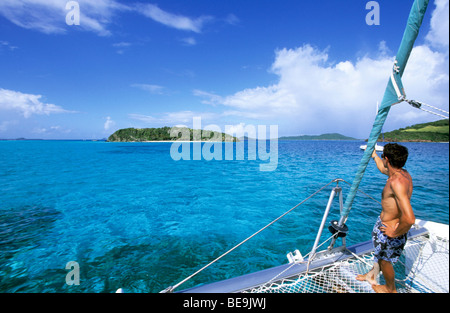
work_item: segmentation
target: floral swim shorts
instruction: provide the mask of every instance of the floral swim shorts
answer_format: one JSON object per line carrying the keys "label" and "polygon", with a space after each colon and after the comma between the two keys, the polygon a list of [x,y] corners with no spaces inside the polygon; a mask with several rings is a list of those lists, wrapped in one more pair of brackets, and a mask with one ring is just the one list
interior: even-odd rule
{"label": "floral swim shorts", "polygon": [[383,233],[379,228],[383,225],[380,217],[379,216],[373,228],[372,235],[372,239],[375,250],[374,253],[375,261],[381,260],[380,259],[388,261],[394,264],[397,262],[402,253],[407,240],[407,234],[405,234],[395,238],[390,238]]}

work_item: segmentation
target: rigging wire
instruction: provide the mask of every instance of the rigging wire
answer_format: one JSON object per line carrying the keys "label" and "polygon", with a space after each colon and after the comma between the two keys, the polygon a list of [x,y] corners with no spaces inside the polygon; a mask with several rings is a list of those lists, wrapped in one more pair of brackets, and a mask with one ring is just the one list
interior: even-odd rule
{"label": "rigging wire", "polygon": [[[227,255],[251,239],[278,221],[291,212],[310,199],[316,195],[331,184],[337,182],[343,181],[349,185],[352,185],[346,181],[342,179],[334,179],[319,189],[302,201],[268,224],[253,234],[230,249],[203,267],[173,286],[170,286],[160,292],[161,293],[171,293],[177,288],[207,268]],[[369,195],[363,192],[358,189],[358,191],[373,200],[381,204],[380,202]],[[332,238],[337,234],[333,234],[333,235],[322,243],[319,247]]]}
{"label": "rigging wire", "polygon": [[333,180],[328,183],[318,190],[289,210],[265,226],[241,242],[209,263],[194,273],[178,283],[174,286],[170,286],[159,293],[170,293],[174,291],[178,287],[216,262],[233,251],[240,246],[273,224],[310,199],[317,194],[334,182],[338,180]]}
{"label": "rigging wire", "polygon": [[[445,119],[449,119],[449,112],[436,107],[431,105],[414,100],[403,99],[405,101],[415,108],[419,109],[425,112],[439,116],[444,118]],[[444,113],[448,115],[446,116],[436,112],[431,111],[427,109],[425,109],[421,106],[426,106],[437,111],[443,112]]]}

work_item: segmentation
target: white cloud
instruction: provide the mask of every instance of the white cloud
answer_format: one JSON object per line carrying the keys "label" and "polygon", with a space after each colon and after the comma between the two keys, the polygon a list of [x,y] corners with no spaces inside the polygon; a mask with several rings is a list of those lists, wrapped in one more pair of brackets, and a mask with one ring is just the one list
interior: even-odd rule
{"label": "white cloud", "polygon": [[192,125],[194,117],[201,117],[203,123],[210,123],[215,120],[220,116],[215,113],[205,112],[196,112],[185,110],[186,111],[168,112],[164,113],[157,117],[140,114],[128,114],[129,118],[143,122],[148,125],[163,126],[173,126],[176,124]]}
{"label": "white cloud", "polygon": [[117,42],[119,43],[115,43],[112,45],[115,49],[116,47],[116,52],[119,54],[124,54],[126,49],[132,46],[132,43],[128,42]]}
{"label": "white cloud", "polygon": [[160,95],[164,93],[165,88],[163,86],[151,84],[132,84],[131,87],[138,88],[142,90],[146,91],[152,94],[156,94]]}
{"label": "white cloud", "polygon": [[121,4],[114,0],[77,0],[80,8],[80,26],[68,26],[65,19],[70,10],[66,10],[67,0],[2,0],[0,3],[0,14],[16,25],[27,29],[31,29],[48,34],[52,34],[65,33],[69,27],[75,27],[94,32],[102,36],[110,35],[110,31],[106,28],[112,21],[114,14],[118,11],[131,10],[126,6]]}
{"label": "white cloud", "polygon": [[354,63],[346,60],[335,65],[328,63],[328,55],[326,51],[321,51],[308,45],[293,49],[283,49],[276,51],[276,57],[271,69],[279,78],[278,83],[264,87],[258,87],[246,89],[225,97],[205,92],[195,91],[194,95],[210,98],[202,102],[224,105],[223,117],[230,117],[252,119],[259,123],[278,123],[291,130],[303,133],[317,133],[323,131],[324,126],[336,126],[336,132],[343,129],[342,121],[347,116],[361,115],[367,121],[372,118],[375,111],[376,102],[384,89],[387,79],[387,74],[392,65],[392,58],[382,58],[378,60],[363,58]]}
{"label": "white cloud", "polygon": [[[198,17],[191,17],[166,11],[160,8],[155,4],[144,3],[140,2],[123,4],[116,0],[78,0],[80,16],[79,21],[79,25],[66,25],[66,16],[73,11],[71,7],[66,9],[67,0],[0,0],[0,15],[16,25],[23,28],[35,30],[47,34],[62,34],[67,32],[70,28],[79,29],[96,33],[101,36],[110,36],[111,32],[108,28],[114,22],[114,18],[120,13],[125,12],[133,12],[144,16],[152,20],[165,26],[183,31],[198,33],[202,32],[206,23],[216,20],[213,16],[202,15]],[[235,15],[231,14],[224,19],[226,23],[232,25],[236,25],[239,20]],[[196,45],[196,40],[191,37],[180,39],[185,45]],[[116,48],[120,48],[117,52],[120,54],[124,54],[123,45],[118,46],[114,45]]]}
{"label": "white cloud", "polygon": [[199,97],[206,99],[201,101],[203,104],[207,104],[215,106],[219,104],[223,103],[224,100],[223,97],[217,95],[213,93],[196,89],[194,90],[193,91],[193,95]]}
{"label": "white cloud", "polygon": [[139,114],[131,113],[132,114],[128,114],[128,116],[129,118],[143,122],[147,124],[158,123],[161,121],[156,118],[151,116]]}
{"label": "white cloud", "polygon": [[386,43],[386,41],[381,41],[378,47],[380,55],[385,56],[391,55],[392,53],[392,52],[388,47]]}
{"label": "white cloud", "polygon": [[11,110],[18,111],[23,114],[24,118],[28,118],[34,114],[41,115],[45,114],[46,115],[57,113],[75,113],[74,111],[70,111],[66,110],[59,106],[52,104],[41,102],[42,95],[38,95],[22,93],[17,91],[9,90],[0,88],[0,110]]}
{"label": "white cloud", "polygon": [[155,21],[169,27],[185,31],[190,31],[198,33],[201,33],[203,27],[206,22],[212,20],[212,16],[201,16],[197,18],[191,18],[186,16],[175,14],[165,11],[161,9],[156,5],[152,4],[139,4],[135,6],[139,12],[145,16],[150,18]]}
{"label": "white cloud", "polygon": [[[292,132],[316,134],[324,132],[338,132],[363,138],[370,131],[376,111],[376,103],[381,101],[393,63],[394,56],[385,56],[386,47],[381,44],[380,56],[376,58],[366,57],[359,59],[355,62],[343,61],[336,64],[328,63],[328,54],[309,45],[298,48],[278,50],[271,71],[279,76],[279,80],[275,85],[246,89],[225,97],[210,93],[196,90],[194,95],[204,98],[203,103],[223,106],[224,110],[221,116],[230,116],[253,119],[258,122],[282,124],[285,130]],[[428,46],[417,46],[413,51],[404,76],[404,85],[408,97],[443,108],[448,107],[448,85],[449,81],[448,68],[443,67],[446,58],[444,54],[433,51]],[[395,128],[395,123],[404,123],[405,114],[411,111],[409,125],[430,117],[404,103],[395,107],[395,116],[389,120],[386,127]]]}
{"label": "white cloud", "polygon": [[57,126],[43,127],[36,127],[31,130],[31,131],[33,134],[45,135],[49,135],[68,134],[72,132],[72,130],[71,129],[67,129],[58,125]]}
{"label": "white cloud", "polygon": [[343,120],[356,115],[361,116],[366,120],[372,117],[367,111],[371,113],[375,112],[375,105],[385,86],[388,71],[392,64],[392,59],[384,59],[376,60],[368,58],[363,58],[354,63],[347,61],[340,62],[335,65],[327,63],[328,59],[328,54],[309,45],[294,49],[283,49],[276,52],[276,58],[272,66],[272,72],[279,76],[279,83],[266,87],[258,87],[241,91],[225,98],[223,104],[241,112],[242,116],[262,119],[266,121],[282,123],[292,130],[296,129],[302,133],[316,133],[323,132],[325,127],[329,131],[343,132],[348,125],[342,125]]}
{"label": "white cloud", "polygon": [[449,46],[449,0],[434,0],[436,7],[432,14],[431,23],[431,29],[426,38],[430,43],[432,47],[437,48],[442,48],[448,50]]}
{"label": "white cloud", "polygon": [[6,41],[0,41],[0,51],[4,48],[10,50],[8,51],[13,51],[19,47],[13,45]]}
{"label": "white cloud", "polygon": [[115,125],[115,123],[111,118],[109,115],[107,118],[106,116],[106,122],[105,120],[104,127],[105,131],[111,130],[109,129]]}
{"label": "white cloud", "polygon": [[197,44],[196,39],[192,37],[188,37],[184,38],[180,39],[180,40],[184,45],[189,46],[193,46]]}
{"label": "white cloud", "polygon": [[[277,51],[270,71],[278,76],[278,81],[272,85],[250,88],[225,96],[197,90],[193,94],[202,98],[202,103],[222,106],[223,111],[221,117],[235,117],[238,124],[240,119],[249,118],[258,123],[272,124],[276,123],[280,125],[280,131],[290,134],[317,134],[327,132],[337,132],[361,138],[367,138],[373,123],[376,112],[376,103],[381,101],[392,67],[395,56],[391,49],[382,40],[377,56],[365,56],[354,61],[345,60],[338,62],[329,59],[328,50],[321,50],[308,44],[292,49],[283,48]],[[448,28],[444,29],[432,23],[431,28],[426,45],[416,46],[413,50],[403,77],[404,86],[408,98],[430,104],[443,109],[448,108],[449,94],[448,44],[435,38],[448,38]],[[406,102],[394,106],[385,126],[385,131],[425,121],[435,120],[436,117],[411,107]],[[439,0],[435,11],[432,16],[436,20],[443,15],[436,11],[446,9],[448,21],[448,0],[445,8]],[[447,46],[445,51],[433,49],[435,45],[427,44],[431,41]]]}
{"label": "white cloud", "polygon": [[228,14],[226,18],[225,17],[225,22],[230,25],[235,26],[239,24],[240,22],[239,18],[236,15],[232,14]]}
{"label": "white cloud", "polygon": [[131,46],[131,43],[127,42],[117,42],[119,43],[115,43],[114,42],[113,47],[122,48]]}

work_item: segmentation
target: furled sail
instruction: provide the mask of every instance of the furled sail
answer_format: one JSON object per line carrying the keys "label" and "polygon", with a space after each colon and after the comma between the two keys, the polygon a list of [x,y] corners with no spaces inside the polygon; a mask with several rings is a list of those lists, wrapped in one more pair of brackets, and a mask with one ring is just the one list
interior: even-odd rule
{"label": "furled sail", "polygon": [[361,161],[350,190],[345,202],[341,215],[340,225],[344,224],[352,207],[353,202],[358,188],[370,159],[378,139],[380,135],[384,124],[392,105],[404,101],[406,97],[401,79],[414,44],[419,32],[428,4],[429,0],[415,0],[412,7],[400,47],[397,54],[389,81],[381,104],[374,122],[372,130],[369,137],[367,147]]}

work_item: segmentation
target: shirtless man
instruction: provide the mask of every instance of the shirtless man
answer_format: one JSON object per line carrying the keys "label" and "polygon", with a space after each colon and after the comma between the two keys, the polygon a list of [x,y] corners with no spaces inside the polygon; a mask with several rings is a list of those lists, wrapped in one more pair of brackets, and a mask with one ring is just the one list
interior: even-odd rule
{"label": "shirtless man", "polygon": [[[375,260],[374,267],[366,274],[356,276],[357,280],[370,282],[373,289],[377,292],[383,292],[392,293],[396,292],[395,281],[395,274],[393,266],[400,256],[406,243],[408,231],[415,222],[415,218],[410,201],[413,189],[412,179],[410,175],[406,170],[402,168],[405,164],[408,157],[408,151],[406,147],[396,144],[387,144],[380,159],[374,150],[372,157],[381,173],[389,176],[382,193],[382,211],[372,231],[372,240],[374,245]],[[375,280],[381,268],[387,285],[377,285]]]}

